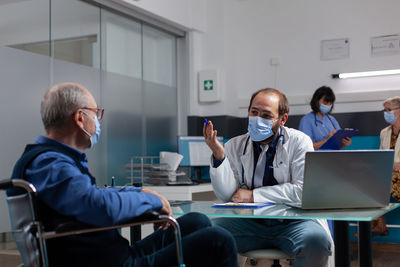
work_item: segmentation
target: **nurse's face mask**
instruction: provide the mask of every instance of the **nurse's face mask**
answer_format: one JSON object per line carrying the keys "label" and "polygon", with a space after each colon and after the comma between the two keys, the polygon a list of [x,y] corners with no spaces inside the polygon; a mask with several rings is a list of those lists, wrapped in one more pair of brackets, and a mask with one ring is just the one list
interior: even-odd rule
{"label": "nurse's face mask", "polygon": [[331,111],[332,107],[332,105],[326,105],[321,103],[319,108],[321,113],[325,115],[326,114],[327,114]]}

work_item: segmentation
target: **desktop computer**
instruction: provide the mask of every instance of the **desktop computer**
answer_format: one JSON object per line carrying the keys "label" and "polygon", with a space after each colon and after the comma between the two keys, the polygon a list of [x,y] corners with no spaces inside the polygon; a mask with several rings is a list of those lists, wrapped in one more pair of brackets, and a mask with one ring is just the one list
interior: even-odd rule
{"label": "desktop computer", "polygon": [[[210,179],[202,179],[202,177],[207,176],[209,171],[208,167],[210,164],[210,158],[212,154],[211,150],[206,143],[204,136],[178,136],[178,153],[184,156],[179,166],[186,167],[189,171],[189,176],[190,178],[194,177],[194,181],[201,183],[202,182],[208,182]],[[223,146],[223,137],[217,137],[217,139]]]}

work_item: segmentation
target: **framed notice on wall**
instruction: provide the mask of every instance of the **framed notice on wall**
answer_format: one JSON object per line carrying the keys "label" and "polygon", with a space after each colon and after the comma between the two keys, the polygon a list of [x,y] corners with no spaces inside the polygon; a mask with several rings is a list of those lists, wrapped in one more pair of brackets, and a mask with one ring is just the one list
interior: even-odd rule
{"label": "framed notice on wall", "polygon": [[390,35],[386,36],[380,36],[371,38],[371,55],[376,56],[400,54],[400,35]]}
{"label": "framed notice on wall", "polygon": [[349,39],[347,38],[342,38],[344,39],[323,40],[321,42],[321,60],[329,60],[344,59],[349,57]]}

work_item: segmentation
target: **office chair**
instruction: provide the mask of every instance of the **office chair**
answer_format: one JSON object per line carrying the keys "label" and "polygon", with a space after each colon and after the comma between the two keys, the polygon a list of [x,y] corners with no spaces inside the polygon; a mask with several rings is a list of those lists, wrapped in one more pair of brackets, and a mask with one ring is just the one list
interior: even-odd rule
{"label": "office chair", "polygon": [[280,250],[275,248],[270,248],[272,249],[263,249],[250,251],[243,253],[240,254],[245,257],[250,258],[250,264],[254,266],[255,265],[257,265],[257,259],[266,259],[273,260],[273,265],[272,263],[271,267],[282,267],[282,265],[280,265],[280,260],[284,260],[285,259],[289,261],[291,266],[294,259],[294,258]]}
{"label": "office chair", "polygon": [[137,217],[126,223],[118,225],[103,227],[97,227],[76,221],[67,222],[57,226],[56,229],[44,230],[43,224],[38,218],[36,199],[36,189],[33,185],[22,179],[2,179],[0,182],[0,190],[5,190],[9,188],[16,187],[25,189],[26,193],[14,196],[7,197],[7,202],[9,211],[12,234],[22,258],[25,267],[47,267],[48,263],[47,259],[45,241],[49,239],[70,235],[76,235],[86,233],[113,229],[117,228],[130,227],[151,223],[168,222],[174,227],[174,231],[178,265],[180,267],[184,267],[182,251],[181,235],[178,222],[172,217],[166,215],[162,215],[156,212],[149,212]]}

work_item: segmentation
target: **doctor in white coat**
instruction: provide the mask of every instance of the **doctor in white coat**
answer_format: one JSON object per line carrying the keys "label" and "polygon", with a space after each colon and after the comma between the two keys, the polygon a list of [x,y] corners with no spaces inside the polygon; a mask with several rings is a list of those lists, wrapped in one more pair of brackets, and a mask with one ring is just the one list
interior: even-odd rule
{"label": "doctor in white coat", "polygon": [[[302,132],[284,126],[288,118],[289,106],[286,96],[276,89],[267,88],[259,90],[252,95],[248,111],[249,120],[248,133],[233,138],[223,147],[216,139],[217,133],[211,121],[204,125],[203,132],[206,142],[213,152],[211,159],[210,174],[213,187],[217,197],[223,201],[244,202],[271,202],[278,203],[301,202],[302,192],[305,155],[306,151],[313,151],[313,145],[311,139]],[[295,258],[294,267],[307,266],[328,266],[328,257],[332,263],[333,242],[330,235],[326,220],[285,220],[233,218],[218,218],[212,222],[230,231],[235,238],[239,252],[274,247],[278,247]]]}

